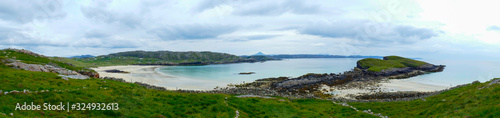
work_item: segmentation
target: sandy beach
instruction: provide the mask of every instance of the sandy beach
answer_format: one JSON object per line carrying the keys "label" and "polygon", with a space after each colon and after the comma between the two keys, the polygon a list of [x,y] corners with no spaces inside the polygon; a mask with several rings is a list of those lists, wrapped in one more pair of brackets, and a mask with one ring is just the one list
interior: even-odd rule
{"label": "sandy beach", "polygon": [[[379,83],[379,85],[380,86],[376,87],[376,90],[362,89],[354,89],[356,88],[350,89],[334,90],[333,92],[329,92],[339,97],[350,98],[346,95],[352,94],[356,94],[371,93],[380,91],[385,92],[407,91],[413,91],[428,92],[442,90],[452,87],[453,86],[447,86],[437,85],[427,84],[422,82],[418,82],[413,78],[409,78],[407,79],[391,79],[387,81]],[[325,86],[322,88],[326,89],[330,89],[329,87]]]}
{"label": "sandy beach", "polygon": [[413,81],[412,78],[408,78],[410,79],[393,79],[388,82],[379,83],[381,84],[380,88],[385,91],[393,92],[396,91],[431,91],[442,90],[450,87],[452,86],[443,86],[437,85],[427,84],[420,82]]}
{"label": "sandy beach", "polygon": [[[158,68],[162,66],[148,66],[128,65],[125,66],[112,66],[93,68],[91,68],[95,70],[99,73],[101,77],[109,77],[122,78],[128,82],[141,82],[153,85],[165,87],[170,90],[182,89],[197,90],[211,90],[217,86],[222,87],[226,85],[221,85],[222,82],[211,81],[198,79],[189,78],[173,76],[158,72]],[[380,85],[377,90],[388,92],[401,91],[432,91],[441,90],[451,87],[449,86],[443,86],[427,84],[413,80],[411,78],[407,79],[392,79],[378,84]],[[342,90],[335,90],[332,93],[338,96],[344,97],[349,94],[367,93],[374,92],[367,89],[344,89]],[[130,73],[110,73],[104,71],[106,70],[111,70],[116,69]]]}
{"label": "sandy beach", "polygon": [[[121,78],[129,82],[141,82],[153,85],[165,87],[170,90],[182,89],[201,90],[211,90],[219,84],[217,82],[188,78],[173,76],[158,72],[157,69],[162,66],[148,66],[128,65],[123,66],[108,66],[104,67],[92,68],[99,73],[101,77],[110,77]],[[112,70],[115,69],[122,71],[129,72],[127,73],[109,73],[104,70]]]}

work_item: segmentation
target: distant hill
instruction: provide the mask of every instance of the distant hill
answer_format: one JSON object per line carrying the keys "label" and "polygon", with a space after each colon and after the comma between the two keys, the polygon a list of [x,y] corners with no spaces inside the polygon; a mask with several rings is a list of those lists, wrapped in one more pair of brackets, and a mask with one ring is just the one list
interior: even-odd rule
{"label": "distant hill", "polygon": [[256,56],[261,56],[266,55],[264,53],[260,52],[257,53],[253,55]]}
{"label": "distant hill", "polygon": [[90,55],[79,55],[81,56],[77,56],[67,57],[70,58],[91,58],[96,56]]}
{"label": "distant hill", "polygon": [[126,51],[128,52],[111,53],[113,54],[98,56],[97,57],[78,59],[80,58],[74,58],[74,60],[86,63],[90,63],[96,66],[122,65],[132,65],[130,64],[139,65],[195,65],[218,64],[229,63],[252,62],[256,62],[261,61],[272,60],[271,58],[253,57],[240,57],[235,55],[224,53],[213,52],[205,51],[200,52],[192,51],[185,52],[165,51]]}
{"label": "distant hill", "polygon": [[253,55],[251,56],[239,56],[241,57],[250,59],[254,59],[258,61],[262,61],[275,60],[282,60],[277,58],[268,57],[264,55]]}
{"label": "distant hill", "polygon": [[[266,57],[277,59],[281,59],[298,58],[383,58],[383,56],[370,56],[352,55],[347,56],[341,55],[334,55],[316,54],[284,54],[270,55],[266,55],[260,52],[256,54],[253,55],[265,56]],[[244,57],[248,57],[246,56],[241,56]]]}

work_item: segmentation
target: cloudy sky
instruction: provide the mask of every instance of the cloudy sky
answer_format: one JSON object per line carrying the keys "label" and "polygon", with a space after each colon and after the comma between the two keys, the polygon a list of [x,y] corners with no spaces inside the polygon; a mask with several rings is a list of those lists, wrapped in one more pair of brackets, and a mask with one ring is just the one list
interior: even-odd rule
{"label": "cloudy sky", "polygon": [[0,48],[22,48],[46,55],[53,56],[68,56],[88,54],[95,55],[101,55],[115,52],[137,50],[207,51],[224,52],[239,55],[247,55],[262,52],[268,54],[327,54],[350,55],[399,55],[411,57],[437,58],[448,57],[488,57],[497,58],[500,53],[500,18],[497,14],[500,9],[497,4],[487,1],[453,0],[427,0],[411,1],[389,0],[378,1],[368,0],[357,1],[333,0],[324,1],[320,0],[309,1],[295,0],[186,0],[178,1],[150,0],[132,1],[128,0],[112,1],[107,0],[61,1],[56,0],[34,1],[21,1],[1,0],[0,5]]}

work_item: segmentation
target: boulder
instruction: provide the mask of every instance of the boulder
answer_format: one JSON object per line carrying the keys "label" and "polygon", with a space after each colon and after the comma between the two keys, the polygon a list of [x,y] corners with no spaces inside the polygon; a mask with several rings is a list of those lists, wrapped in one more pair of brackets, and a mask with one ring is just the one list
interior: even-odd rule
{"label": "boulder", "polygon": [[86,70],[81,70],[77,72],[80,73],[80,74],[88,76],[94,78],[99,78],[100,77],[99,73]]}

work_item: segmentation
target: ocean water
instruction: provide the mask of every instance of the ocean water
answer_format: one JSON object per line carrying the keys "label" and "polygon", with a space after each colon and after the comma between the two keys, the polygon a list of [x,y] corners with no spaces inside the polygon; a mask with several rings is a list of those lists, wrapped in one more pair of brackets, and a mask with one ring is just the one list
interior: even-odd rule
{"label": "ocean water", "polygon": [[[285,76],[286,77],[297,77],[309,73],[340,73],[351,70],[356,66],[356,62],[361,58],[313,58],[311,59],[287,59],[279,61],[269,61],[261,63],[248,63],[226,64],[215,65],[195,66],[168,66],[159,68],[157,71],[169,75],[180,78],[188,78],[195,80],[205,81],[206,85],[191,85],[194,86],[205,86],[201,89],[208,89],[208,87],[224,86],[231,83],[234,84],[238,84],[252,82],[257,79]],[[432,73],[409,78],[412,81],[425,84],[447,86],[453,86],[461,84],[469,83],[473,81],[478,80],[482,82],[487,81],[495,77],[500,77],[500,61],[478,61],[472,63],[469,61],[432,60],[421,60],[434,64],[447,65],[443,72]],[[239,72],[255,72],[255,74],[247,75],[240,75]]]}

